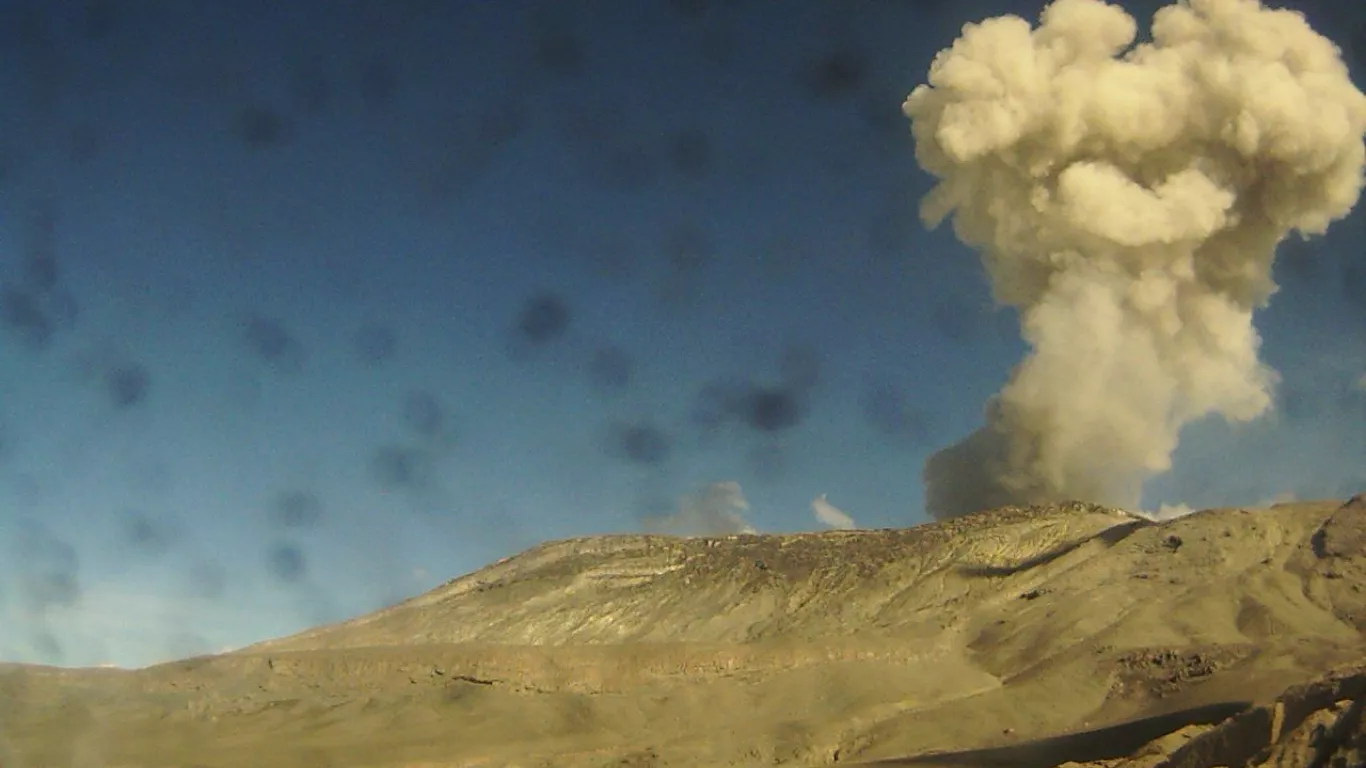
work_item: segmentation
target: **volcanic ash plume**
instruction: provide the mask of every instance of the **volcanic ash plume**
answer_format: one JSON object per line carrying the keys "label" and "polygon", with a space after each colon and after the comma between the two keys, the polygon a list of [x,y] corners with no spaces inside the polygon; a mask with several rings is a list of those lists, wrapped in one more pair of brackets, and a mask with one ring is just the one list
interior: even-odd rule
{"label": "volcanic ash plume", "polygon": [[1193,0],[1158,11],[1149,42],[1135,46],[1136,22],[1120,8],[1094,0],[1058,0],[1047,7],[1037,28],[1011,15],[967,26],[952,47],[935,57],[927,84],[914,89],[903,106],[913,128],[917,160],[940,181],[922,203],[921,218],[932,228],[951,215],[957,237],[980,251],[997,302],[1017,308],[1030,353],[987,407],[985,427],[931,457],[926,465],[927,511],[939,520],[1000,505],[1078,499],[1136,509],[1145,479],[1168,470],[1182,425],[1213,413],[1235,422],[1252,420],[1271,408],[1276,373],[1260,363],[1252,315],[1276,290],[1270,272],[1276,244],[1291,232],[1319,234],[1353,207],[1362,189],[1366,98],[1352,83],[1337,48],[1295,12],[1265,9],[1255,0]]}

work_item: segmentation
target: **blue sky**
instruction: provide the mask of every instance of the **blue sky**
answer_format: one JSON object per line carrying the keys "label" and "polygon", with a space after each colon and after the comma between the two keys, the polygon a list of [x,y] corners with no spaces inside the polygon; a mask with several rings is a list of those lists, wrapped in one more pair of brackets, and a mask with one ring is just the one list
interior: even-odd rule
{"label": "blue sky", "polygon": [[[811,504],[820,493],[866,528],[924,523],[922,464],[981,424],[983,406],[1025,352],[1011,313],[994,310],[978,258],[945,227],[926,232],[915,208],[933,180],[919,169],[901,102],[966,22],[1010,11],[1035,19],[1038,3],[665,1],[313,3],[5,0],[0,9],[0,660],[73,664],[142,664],[228,648],[373,610],[550,538],[663,528],[696,533],[713,483],[739,483],[747,525],[764,532],[822,529]],[[1281,291],[1257,317],[1265,359],[1282,373],[1277,412],[1251,425],[1196,424],[1185,431],[1172,472],[1147,484],[1144,506],[1258,504],[1275,498],[1344,496],[1366,489],[1366,270],[1360,211],[1314,242],[1286,242],[1276,264]],[[1342,4],[1308,18],[1341,46],[1362,83],[1366,14]],[[1121,3],[1145,25],[1155,3]]]}

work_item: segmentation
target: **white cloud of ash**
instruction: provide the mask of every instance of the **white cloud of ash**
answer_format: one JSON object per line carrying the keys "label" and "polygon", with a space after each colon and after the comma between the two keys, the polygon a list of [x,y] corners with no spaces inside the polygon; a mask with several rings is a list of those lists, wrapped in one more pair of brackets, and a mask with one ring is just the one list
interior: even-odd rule
{"label": "white cloud of ash", "polygon": [[838,530],[852,530],[858,527],[855,521],[851,516],[828,501],[827,494],[820,494],[810,503],[813,513],[817,521],[830,528]]}
{"label": "white cloud of ash", "polygon": [[1002,390],[987,403],[984,427],[930,457],[925,468],[927,512],[941,519],[1005,504],[1080,499],[1132,509],[1139,507],[1145,480],[1168,471],[1183,426],[1210,415],[1244,423],[1271,410],[1277,374],[1261,362],[1253,315],[1276,291],[1271,268],[1277,244],[1288,235],[1315,236],[1353,209],[1362,189],[1366,98],[1352,83],[1336,45],[1314,31],[1297,11],[1267,9],[1255,0],[1190,0],[1157,11],[1148,41],[1136,44],[1137,25],[1121,8],[1095,0],[1058,0],[1046,8],[1037,27],[1013,15],[967,25],[953,45],[935,58],[927,81],[906,99],[919,164],[939,181],[922,203],[921,218],[931,228],[951,217],[957,238],[979,251],[997,302],[1017,308],[1030,351]]}
{"label": "white cloud of ash", "polygon": [[647,531],[688,536],[702,536],[758,533],[756,529],[746,521],[744,516],[750,508],[739,483],[735,481],[725,481],[712,484],[695,493],[682,497],[675,512],[647,517],[645,523]]}

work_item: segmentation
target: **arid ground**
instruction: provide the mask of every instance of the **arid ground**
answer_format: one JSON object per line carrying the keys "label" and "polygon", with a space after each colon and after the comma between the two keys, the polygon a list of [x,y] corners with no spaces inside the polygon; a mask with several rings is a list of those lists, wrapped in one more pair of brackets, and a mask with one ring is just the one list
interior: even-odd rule
{"label": "arid ground", "polygon": [[1085,504],[1005,509],[907,529],[691,538],[634,534],[547,543],[375,614],[217,656],[189,659],[136,671],[0,666],[0,766],[160,766],[242,768],[341,766],[643,766],[873,765],[1050,766],[1073,762],[1112,766],[1361,765],[1366,756],[1360,709],[1366,705],[1366,497],[1348,501],[1293,503],[1262,509],[1216,509],[1161,523]]}

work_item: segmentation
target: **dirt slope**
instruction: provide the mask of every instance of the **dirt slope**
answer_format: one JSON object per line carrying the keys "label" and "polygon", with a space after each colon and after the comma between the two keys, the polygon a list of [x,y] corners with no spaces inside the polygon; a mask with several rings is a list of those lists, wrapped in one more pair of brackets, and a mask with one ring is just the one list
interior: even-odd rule
{"label": "dirt slope", "polygon": [[1242,764],[1208,745],[1274,715],[1277,696],[1307,696],[1315,704],[1285,704],[1276,741],[1268,724],[1259,750],[1292,749],[1278,765],[1296,765],[1315,728],[1359,729],[1356,703],[1318,705],[1325,696],[1356,701],[1351,666],[1320,696],[1286,690],[1366,657],[1366,500],[1351,501],[1290,504],[1264,510],[1216,509],[1162,524],[1083,504],[1004,510],[909,529],[687,539],[661,536],[598,537],[545,544],[375,614],[221,655],[129,672],[0,666],[0,765],[209,766],[686,766],[879,764],[1053,766],[1069,761],[1128,766]]}

